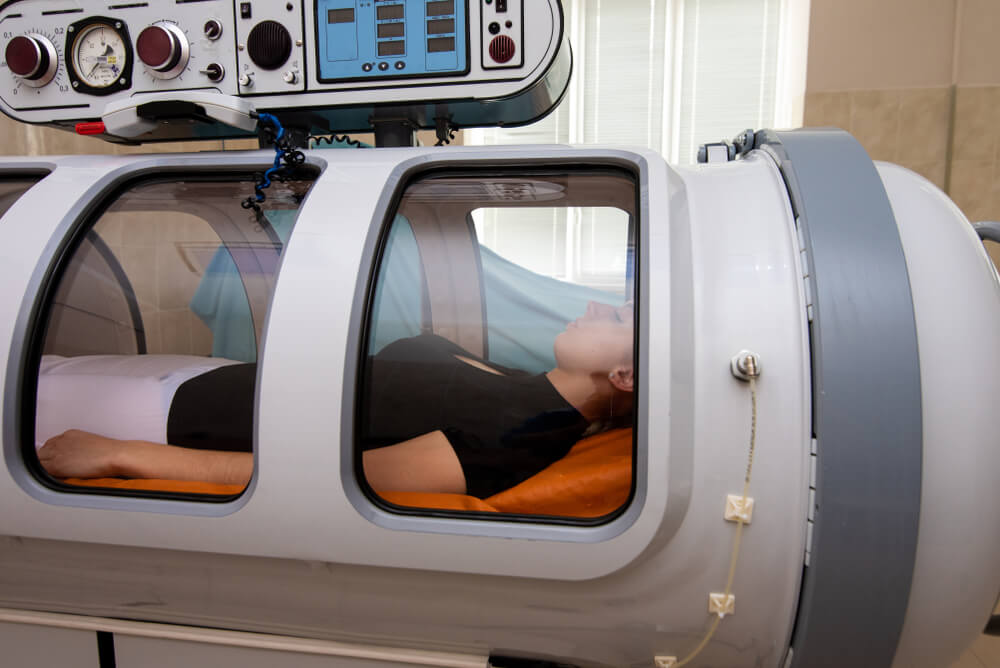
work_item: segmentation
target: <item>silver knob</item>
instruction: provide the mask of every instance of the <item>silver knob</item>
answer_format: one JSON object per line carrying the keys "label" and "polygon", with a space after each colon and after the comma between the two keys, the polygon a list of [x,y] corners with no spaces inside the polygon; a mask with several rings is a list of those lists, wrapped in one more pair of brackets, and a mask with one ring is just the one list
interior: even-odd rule
{"label": "silver knob", "polygon": [[286,83],[291,84],[295,84],[298,80],[298,75],[297,71],[293,70],[288,70],[283,73],[283,79]]}
{"label": "silver knob", "polygon": [[186,36],[178,26],[168,21],[159,21],[142,30],[136,41],[136,52],[139,58],[148,68],[147,72],[156,79],[170,79],[179,75],[186,68],[190,53],[190,47]]}
{"label": "silver knob", "polygon": [[240,75],[238,81],[240,86],[247,87],[252,87],[253,83],[253,77],[248,73],[244,73]]}
{"label": "silver knob", "polygon": [[7,45],[5,51],[5,61],[10,72],[18,77],[19,82],[31,87],[41,87],[53,80],[58,68],[58,58],[56,50],[47,37],[37,33],[28,34],[14,37]]}

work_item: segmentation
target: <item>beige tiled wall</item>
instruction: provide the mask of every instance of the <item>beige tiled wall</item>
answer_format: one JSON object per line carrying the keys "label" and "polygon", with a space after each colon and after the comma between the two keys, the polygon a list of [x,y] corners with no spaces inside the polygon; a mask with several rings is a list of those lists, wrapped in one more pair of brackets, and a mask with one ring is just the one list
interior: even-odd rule
{"label": "beige tiled wall", "polygon": [[[874,159],[897,163],[920,174],[947,192],[971,221],[1000,220],[1000,123],[995,122],[1000,105],[1000,86],[941,87],[886,90],[860,90],[810,93],[806,95],[804,124],[808,127],[837,126],[852,133]],[[994,262],[1000,262],[1000,246],[988,244]]]}
{"label": "beige tiled wall", "polygon": [[848,131],[865,147],[872,159],[888,161],[903,165],[923,175],[942,189],[945,185],[951,101],[950,87],[914,89],[810,93],[806,95],[804,125],[808,127],[838,127]]}

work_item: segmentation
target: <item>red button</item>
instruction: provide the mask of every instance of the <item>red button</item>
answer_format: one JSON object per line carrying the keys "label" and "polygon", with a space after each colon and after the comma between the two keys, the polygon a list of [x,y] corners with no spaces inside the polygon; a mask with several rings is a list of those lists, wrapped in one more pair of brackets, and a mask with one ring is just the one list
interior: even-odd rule
{"label": "red button", "polygon": [[85,122],[77,123],[75,127],[76,133],[80,135],[94,135],[106,133],[106,128],[103,122],[97,121],[99,122]]}
{"label": "red button", "polygon": [[136,46],[138,56],[143,63],[156,70],[165,71],[176,65],[179,53],[174,37],[165,28],[158,26],[150,26],[142,30],[137,39]]}
{"label": "red button", "polygon": [[5,56],[9,69],[17,76],[29,78],[37,74],[41,66],[42,56],[42,49],[35,40],[25,36],[19,36],[12,39],[6,47]]}

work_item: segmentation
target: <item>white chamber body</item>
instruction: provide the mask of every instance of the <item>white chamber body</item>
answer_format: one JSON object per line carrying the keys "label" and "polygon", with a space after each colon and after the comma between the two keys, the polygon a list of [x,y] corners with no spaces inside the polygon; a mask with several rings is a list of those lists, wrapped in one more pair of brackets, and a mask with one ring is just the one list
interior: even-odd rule
{"label": "white chamber body", "polygon": [[[153,248],[162,222],[140,203],[176,197],[146,180],[185,182],[210,173],[248,173],[272,160],[268,153],[2,160],[0,171],[31,181],[2,217],[0,339],[6,346],[2,423],[5,465],[0,472],[0,632],[25,624],[63,626],[79,614],[99,621],[113,618],[315,639],[347,665],[370,665],[342,648],[380,646],[400,665],[450,660],[469,666],[516,657],[580,665],[636,666],[690,654],[713,625],[709,596],[725,591],[738,526],[724,518],[728,496],[742,494],[748,466],[752,411],[749,385],[732,374],[729,361],[743,350],[759,355],[755,449],[748,495],[754,500],[752,521],[743,528],[732,583],[735,606],[691,665],[747,666],[834,665],[811,659],[841,641],[840,656],[868,665],[937,667],[955,659],[985,625],[1000,587],[1000,530],[988,515],[999,499],[991,478],[1000,466],[989,406],[1000,387],[1000,285],[980,241],[954,204],[921,177],[895,166],[867,163],[866,187],[882,192],[882,237],[830,232],[822,216],[855,192],[836,179],[857,164],[856,144],[844,134],[777,133],[738,161],[675,169],[647,150],[546,147],[307,151],[315,173],[304,198],[285,191],[294,226],[274,258],[252,231],[239,238],[260,271],[251,280],[248,259],[231,252],[241,276],[257,346],[253,437],[254,477],[242,495],[220,499],[62,487],[46,479],[31,460],[32,376],[47,330],[38,323],[59,291],[53,279],[93,222],[135,287],[139,312],[147,314],[144,256],[163,272],[175,254],[206,272],[218,243],[193,232],[181,242],[161,231],[169,252]],[[388,239],[402,217],[410,224],[422,261],[421,306],[435,333],[500,349],[489,318],[499,318],[488,279],[505,251],[512,220],[543,220],[570,242],[556,259],[567,264],[599,222],[623,245],[614,280],[578,259],[575,282],[635,301],[636,383],[629,492],[617,511],[598,519],[412,510],[386,505],[358,478],[355,448],[363,405],[364,359],[380,328],[377,284],[390,274]],[[826,421],[847,410],[860,432],[898,432],[898,442],[855,452]],[[879,297],[879,272],[889,285],[907,287],[906,309],[864,331],[871,307],[900,293]],[[474,242],[432,244],[421,226],[459,215]],[[139,627],[128,632],[111,627],[123,656],[161,643]],[[868,392],[885,397],[873,359],[883,359],[898,392],[886,407],[872,407]],[[153,220],[147,254],[126,248],[131,219]],[[187,295],[155,317],[170,321],[195,302]],[[143,345],[153,350],[165,335],[146,318]],[[174,215],[192,230],[198,206],[180,203]],[[885,603],[873,628],[862,611],[875,598]],[[878,337],[902,326],[901,354]],[[831,168],[828,179],[814,177],[809,157]],[[224,634],[187,647],[227,646]],[[896,256],[879,256],[894,233]],[[434,278],[442,266],[454,269],[449,280]],[[846,485],[853,457],[859,474]],[[209,188],[201,199],[225,198]]]}

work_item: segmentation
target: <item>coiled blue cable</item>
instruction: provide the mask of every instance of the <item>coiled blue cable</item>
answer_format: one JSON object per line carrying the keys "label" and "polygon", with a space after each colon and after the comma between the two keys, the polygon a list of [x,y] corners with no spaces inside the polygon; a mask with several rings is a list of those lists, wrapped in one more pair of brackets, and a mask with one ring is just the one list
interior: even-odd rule
{"label": "coiled blue cable", "polygon": [[276,153],[273,165],[271,168],[264,172],[262,182],[255,185],[255,195],[257,203],[265,201],[265,196],[262,191],[271,186],[271,177],[281,168],[283,158],[287,150],[281,146],[281,141],[285,134],[285,130],[276,116],[265,113],[258,113],[258,119],[259,123],[272,125],[277,132],[274,142],[275,152]]}

